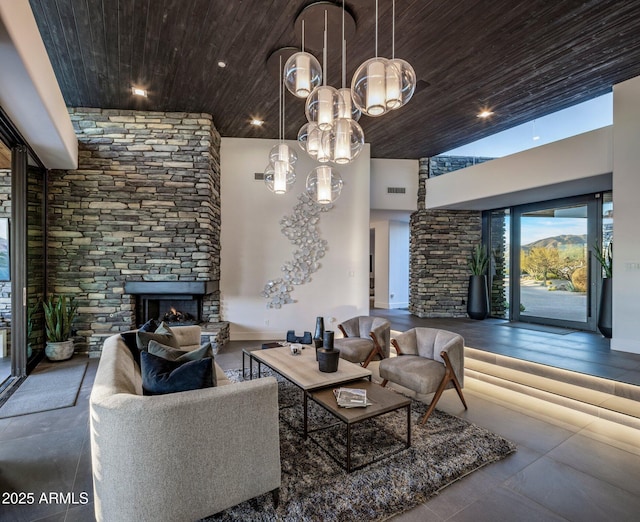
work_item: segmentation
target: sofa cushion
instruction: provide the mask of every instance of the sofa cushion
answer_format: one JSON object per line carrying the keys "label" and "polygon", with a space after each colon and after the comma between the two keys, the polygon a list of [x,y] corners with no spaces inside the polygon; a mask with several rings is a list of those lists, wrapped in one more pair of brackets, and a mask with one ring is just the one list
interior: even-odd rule
{"label": "sofa cushion", "polygon": [[150,340],[148,347],[148,352],[168,360],[183,362],[201,359],[205,357],[213,357],[212,347],[210,342],[204,344],[199,348],[192,350],[180,350],[160,343],[154,340]]}
{"label": "sofa cushion", "polygon": [[158,327],[155,332],[150,332],[138,331],[136,336],[137,346],[139,350],[147,350],[148,346],[150,340],[154,340],[166,346],[174,348],[180,348],[180,346],[170,327],[163,321]]}
{"label": "sofa cushion", "polygon": [[136,331],[131,331],[122,333],[121,336],[127,347],[131,353],[133,357],[135,362],[140,366],[140,359],[139,350],[137,344],[137,332],[141,331],[144,332],[155,332],[159,325],[155,319],[150,319]]}
{"label": "sofa cushion", "polygon": [[213,387],[214,364],[212,358],[205,358],[193,361],[182,362],[170,361],[141,350],[141,370],[143,391],[143,395],[158,395],[205,388]]}

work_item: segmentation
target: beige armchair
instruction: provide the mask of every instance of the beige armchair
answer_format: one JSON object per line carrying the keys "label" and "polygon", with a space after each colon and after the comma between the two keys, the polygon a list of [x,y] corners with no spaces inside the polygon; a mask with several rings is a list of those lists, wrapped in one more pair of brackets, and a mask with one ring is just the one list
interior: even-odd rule
{"label": "beige armchair", "polygon": [[433,411],[444,390],[449,387],[455,388],[465,408],[467,407],[462,391],[464,379],[464,339],[459,335],[448,331],[431,328],[417,327],[400,334],[391,340],[398,353],[398,357],[387,358],[380,362],[379,370],[383,387],[390,381],[422,395],[426,394],[435,393],[428,409],[420,422],[424,424]]}
{"label": "beige armchair", "polygon": [[365,367],[376,357],[383,359],[389,357],[390,347],[390,322],[383,318],[364,316],[358,316],[345,321],[337,326],[345,337],[334,340],[334,347],[340,350],[340,357],[351,362],[358,363]]}

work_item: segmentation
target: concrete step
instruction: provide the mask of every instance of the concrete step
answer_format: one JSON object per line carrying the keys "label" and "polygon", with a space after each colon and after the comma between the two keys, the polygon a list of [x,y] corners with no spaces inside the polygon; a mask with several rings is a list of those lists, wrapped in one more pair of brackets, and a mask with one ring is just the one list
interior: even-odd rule
{"label": "concrete step", "polygon": [[468,379],[467,386],[474,387],[474,383],[483,382],[492,385],[486,388],[504,396],[505,390],[531,397],[572,410],[628,426],[640,430],[640,386],[636,386],[551,367],[466,347],[465,352],[465,378]]}

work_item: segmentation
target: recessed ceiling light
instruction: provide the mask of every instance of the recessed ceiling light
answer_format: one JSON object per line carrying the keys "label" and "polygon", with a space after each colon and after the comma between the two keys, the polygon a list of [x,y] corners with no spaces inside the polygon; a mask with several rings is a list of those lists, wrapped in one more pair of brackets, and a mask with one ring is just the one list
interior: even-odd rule
{"label": "recessed ceiling light", "polygon": [[132,91],[133,95],[144,97],[147,97],[147,90],[145,89],[139,88],[134,86],[133,88],[132,86]]}
{"label": "recessed ceiling light", "polygon": [[486,109],[485,109],[478,113],[477,116],[479,118],[487,118],[494,114],[494,112],[490,110]]}
{"label": "recessed ceiling light", "polygon": [[265,123],[264,120],[253,118],[252,120],[251,118],[250,124],[254,126],[260,127]]}
{"label": "recessed ceiling light", "polygon": [[224,60],[221,60],[217,62],[218,67],[223,68],[224,68],[228,65],[227,64]]}

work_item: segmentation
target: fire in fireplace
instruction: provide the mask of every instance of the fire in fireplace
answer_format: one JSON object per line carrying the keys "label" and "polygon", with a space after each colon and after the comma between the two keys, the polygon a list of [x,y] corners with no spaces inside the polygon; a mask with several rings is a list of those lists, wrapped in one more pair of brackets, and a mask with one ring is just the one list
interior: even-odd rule
{"label": "fire in fireplace", "polygon": [[178,310],[174,307],[170,307],[170,310],[163,315],[162,320],[163,321],[170,324],[180,324],[184,325],[197,323],[197,318],[193,315],[188,312],[185,312]]}

